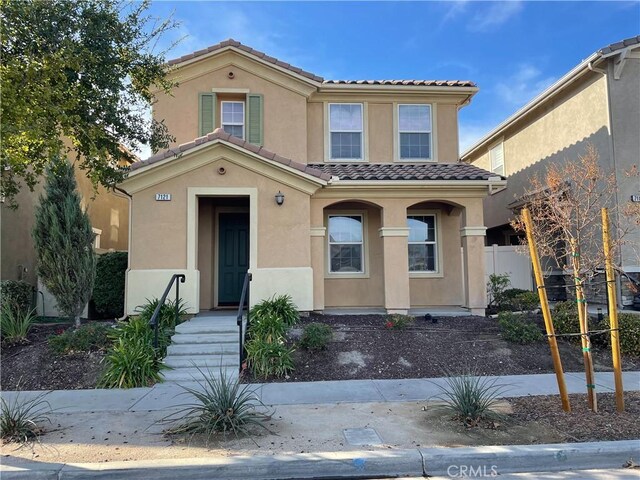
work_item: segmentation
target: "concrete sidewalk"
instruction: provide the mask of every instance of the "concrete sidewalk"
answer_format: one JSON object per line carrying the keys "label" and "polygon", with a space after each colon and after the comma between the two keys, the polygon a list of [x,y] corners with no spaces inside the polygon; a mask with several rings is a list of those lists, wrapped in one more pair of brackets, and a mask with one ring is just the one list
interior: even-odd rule
{"label": "concrete sidewalk", "polygon": [[[446,381],[442,378],[383,380],[361,380],[252,384],[265,405],[296,405],[313,404],[406,402],[427,400],[441,392],[438,386]],[[51,391],[46,398],[55,410],[62,413],[89,412],[125,412],[170,410],[185,402],[183,391],[177,384],[157,384],[149,388],[122,389],[62,390]],[[504,396],[511,397],[558,394],[555,374],[536,374],[532,375],[512,375],[499,377],[499,382],[510,386]],[[565,379],[569,393],[585,393],[584,373],[565,373]],[[597,392],[614,392],[614,381],[612,372],[596,373]],[[623,374],[624,387],[626,391],[640,391],[640,371],[630,371]],[[30,391],[20,392],[7,391],[0,394],[5,400],[10,401],[20,394],[20,399],[29,399],[43,393]],[[184,385],[195,386],[191,383]]]}

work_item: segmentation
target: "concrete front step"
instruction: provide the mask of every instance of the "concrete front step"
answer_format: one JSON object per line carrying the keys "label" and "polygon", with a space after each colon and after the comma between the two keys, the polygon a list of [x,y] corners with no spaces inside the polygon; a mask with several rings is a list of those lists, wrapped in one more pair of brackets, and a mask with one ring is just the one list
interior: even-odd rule
{"label": "concrete front step", "polygon": [[192,324],[189,322],[185,322],[185,323],[178,325],[175,330],[176,334],[234,334],[237,336],[239,331],[238,327],[235,323],[231,324],[218,324],[214,323],[206,324]]}
{"label": "concrete front step", "polygon": [[219,367],[239,367],[239,358],[237,350],[235,354],[215,355],[195,355],[191,356],[187,355],[167,356],[162,363],[172,368],[193,367],[208,367],[212,369],[216,369]]}
{"label": "concrete front step", "polygon": [[237,347],[239,341],[238,332],[232,333],[180,333],[173,335],[171,340],[173,344],[216,344],[235,343],[236,347]]}
{"label": "concrete front step", "polygon": [[239,350],[238,343],[192,343],[186,344],[172,343],[167,349],[167,356],[186,356],[205,355],[238,354]]}
{"label": "concrete front step", "polygon": [[209,372],[218,379],[220,376],[220,372],[223,372],[227,379],[236,379],[239,374],[239,369],[236,365],[232,367],[209,367],[208,371],[206,367],[198,369],[194,367],[183,368],[179,368],[171,370],[167,370],[162,373],[165,382],[185,382],[204,381],[204,375],[208,375]]}

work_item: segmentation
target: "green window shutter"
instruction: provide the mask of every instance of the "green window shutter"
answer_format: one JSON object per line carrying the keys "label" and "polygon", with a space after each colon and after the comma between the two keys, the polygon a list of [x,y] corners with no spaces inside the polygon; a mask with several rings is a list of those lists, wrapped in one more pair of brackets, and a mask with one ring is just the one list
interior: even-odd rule
{"label": "green window shutter", "polygon": [[213,131],[215,127],[215,117],[216,95],[215,93],[199,93],[199,136],[203,136]]}
{"label": "green window shutter", "polygon": [[247,132],[247,141],[253,144],[261,146],[263,145],[263,95],[259,94],[249,94],[247,97],[247,124],[246,128]]}

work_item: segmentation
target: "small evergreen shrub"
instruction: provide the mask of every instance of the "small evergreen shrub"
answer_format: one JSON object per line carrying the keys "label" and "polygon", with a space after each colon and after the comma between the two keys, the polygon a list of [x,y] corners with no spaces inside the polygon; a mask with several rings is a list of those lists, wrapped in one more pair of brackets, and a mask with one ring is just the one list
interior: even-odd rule
{"label": "small evergreen shrub", "polygon": [[468,427],[476,427],[481,420],[501,420],[504,416],[495,410],[500,398],[508,390],[508,385],[500,383],[498,378],[492,378],[477,376],[473,370],[458,376],[447,375],[444,386],[438,385],[442,393],[434,397],[445,403],[441,408],[452,414],[454,419],[461,421]]}
{"label": "small evergreen shrub", "polygon": [[511,301],[512,308],[516,311],[530,311],[534,310],[538,307],[539,303],[539,297],[536,292],[526,291],[522,291],[514,296],[514,297]]}
{"label": "small evergreen shrub", "polygon": [[94,322],[83,325],[79,329],[70,328],[58,335],[53,335],[48,338],[48,343],[51,350],[55,353],[60,355],[77,352],[84,352],[97,351],[106,349],[111,345],[112,341],[110,337],[110,333],[113,329],[110,324],[96,323]]}
{"label": "small evergreen shrub", "polygon": [[0,302],[1,306],[8,305],[16,312],[26,312],[31,310],[32,308],[34,289],[29,283],[22,281],[7,280],[0,282]]}
{"label": "small evergreen shrub", "polygon": [[502,335],[504,339],[510,342],[521,344],[529,344],[541,341],[544,337],[540,329],[527,315],[517,314],[509,312],[501,312],[498,316],[498,320]]}
{"label": "small evergreen shrub", "polygon": [[334,335],[330,326],[326,324],[313,322],[307,325],[304,329],[300,342],[300,346],[305,349],[311,351],[318,351],[326,349],[327,345],[331,340]]}
{"label": "small evergreen shrub", "polygon": [[41,424],[46,422],[51,423],[48,416],[52,411],[49,402],[45,399],[49,392],[44,392],[29,400],[23,400],[19,393],[11,400],[7,400],[3,397],[0,397],[0,437],[5,441],[23,444],[35,441],[43,431]]}
{"label": "small evergreen shrub", "polygon": [[96,266],[96,275],[92,298],[95,310],[102,318],[121,318],[124,314],[125,277],[128,264],[128,256],[127,252],[109,252],[98,256]]}
{"label": "small evergreen shrub", "polygon": [[256,377],[260,378],[277,377],[282,377],[286,375],[294,369],[293,354],[294,348],[288,347],[282,338],[275,341],[269,341],[259,337],[253,337],[245,345],[247,356],[247,363]]}
{"label": "small evergreen shrub", "polygon": [[164,418],[162,422],[179,423],[176,427],[168,429],[167,434],[207,435],[207,443],[211,436],[217,433],[234,433],[236,436],[240,434],[250,434],[250,427],[257,426],[268,430],[265,423],[271,416],[258,411],[259,407],[266,410],[266,406],[261,402],[255,391],[248,385],[241,385],[238,379],[229,378],[222,368],[217,376],[209,370],[204,371],[196,367],[201,377],[193,379],[198,383],[198,388],[192,388],[181,386],[185,394],[193,396],[195,401],[182,405],[180,410]]}
{"label": "small evergreen shrub", "polygon": [[504,293],[508,288],[510,284],[509,274],[492,274],[489,276],[489,280],[487,284],[488,294],[490,300],[489,307],[496,307],[504,303]]}
{"label": "small evergreen shrub", "polygon": [[26,342],[28,333],[36,319],[35,309],[31,310],[24,310],[15,306],[14,304],[7,302],[0,305],[0,333],[3,342],[11,344]]}
{"label": "small evergreen shrub", "polygon": [[[555,333],[560,335],[580,332],[580,327],[577,306],[575,300],[569,300],[556,303],[553,308],[552,315]],[[581,341],[579,336],[565,338],[572,338],[577,341]]]}
{"label": "small evergreen shrub", "polygon": [[385,317],[385,327],[389,329],[393,329],[400,330],[407,328],[415,323],[415,318],[411,316],[407,315],[397,314],[390,314]]}
{"label": "small evergreen shrub", "polygon": [[[640,357],[640,315],[631,313],[618,313],[618,319],[619,335],[620,349],[622,354]],[[609,317],[605,317],[603,323],[603,327],[607,329],[611,328],[610,325]],[[602,336],[606,339],[607,344],[610,344],[610,335],[608,332]]]}
{"label": "small evergreen shrub", "polygon": [[285,295],[275,296],[275,294],[272,298],[263,300],[252,308],[250,312],[251,321],[253,322],[263,317],[270,316],[274,316],[280,318],[286,327],[292,327],[299,319],[299,313],[295,304],[294,304],[290,295]]}

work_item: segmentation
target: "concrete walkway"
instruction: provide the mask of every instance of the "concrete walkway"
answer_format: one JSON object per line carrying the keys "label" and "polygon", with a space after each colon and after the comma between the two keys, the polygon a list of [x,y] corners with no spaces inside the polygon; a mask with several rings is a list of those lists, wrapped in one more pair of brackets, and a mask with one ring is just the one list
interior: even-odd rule
{"label": "concrete walkway", "polygon": [[[254,384],[253,387],[265,405],[297,405],[312,404],[405,402],[426,400],[440,393],[439,386],[445,383],[444,378],[385,380],[359,380]],[[157,384],[149,388],[122,389],[62,390],[51,391],[46,398],[54,409],[61,413],[113,411],[125,412],[170,410],[185,402],[182,388],[177,384]],[[509,397],[558,394],[555,374],[536,374],[532,375],[510,375],[498,377],[500,383],[510,386],[504,396]],[[565,373],[565,379],[569,393],[585,393],[584,373]],[[596,373],[597,392],[614,392],[614,381],[612,372]],[[622,373],[625,391],[640,391],[640,371]],[[18,395],[23,399],[33,398],[43,393],[31,391],[19,392],[0,392],[1,397],[10,402]],[[183,383],[193,388],[194,383]]]}

